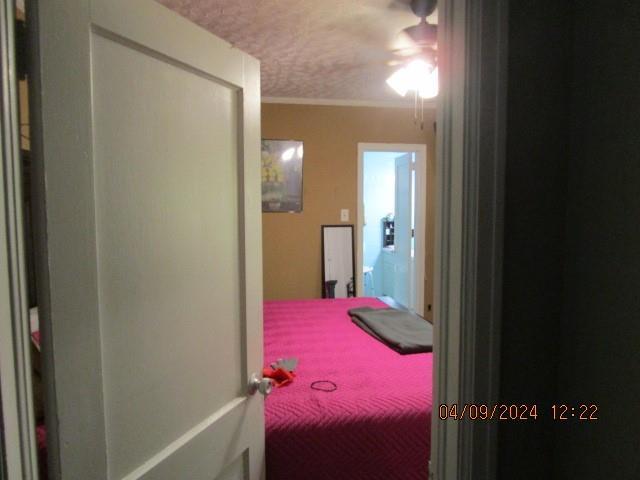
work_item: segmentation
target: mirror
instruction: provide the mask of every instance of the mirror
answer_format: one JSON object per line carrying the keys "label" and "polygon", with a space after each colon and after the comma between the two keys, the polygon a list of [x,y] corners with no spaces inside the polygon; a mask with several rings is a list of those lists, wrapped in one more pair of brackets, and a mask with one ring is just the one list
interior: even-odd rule
{"label": "mirror", "polygon": [[322,298],[343,298],[355,296],[355,269],[353,225],[323,225],[321,229],[322,249]]}

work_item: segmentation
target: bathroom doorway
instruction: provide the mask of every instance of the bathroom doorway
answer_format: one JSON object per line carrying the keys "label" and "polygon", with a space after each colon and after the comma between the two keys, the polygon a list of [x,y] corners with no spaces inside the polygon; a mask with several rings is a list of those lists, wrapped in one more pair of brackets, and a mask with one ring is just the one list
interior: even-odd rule
{"label": "bathroom doorway", "polygon": [[358,181],[358,218],[357,267],[359,271],[358,296],[383,297],[393,301],[399,306],[424,315],[426,165],[426,146],[401,144],[359,144]]}

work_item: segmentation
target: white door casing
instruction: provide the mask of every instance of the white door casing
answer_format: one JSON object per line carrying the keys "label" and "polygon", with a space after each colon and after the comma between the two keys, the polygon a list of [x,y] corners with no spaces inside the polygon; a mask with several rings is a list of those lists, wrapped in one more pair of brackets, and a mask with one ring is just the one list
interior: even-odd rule
{"label": "white door casing", "polygon": [[28,292],[26,279],[24,227],[22,210],[24,197],[20,143],[20,123],[18,103],[18,88],[15,31],[15,4],[10,1],[0,1],[0,103],[2,107],[0,126],[0,380],[0,478],[29,480],[37,478],[37,464],[33,401],[31,378],[30,334],[28,326]]}
{"label": "white door casing", "polygon": [[427,160],[426,151],[426,145],[420,144],[362,143],[358,143],[357,196],[358,200],[357,211],[357,224],[355,241],[356,249],[356,267],[360,273],[356,275],[356,296],[362,296],[364,292],[364,287],[362,271],[363,263],[364,195],[364,157],[366,152],[406,152],[415,154],[415,241],[414,245],[415,253],[415,267],[414,276],[416,285],[415,294],[415,311],[420,315],[424,315],[425,250],[426,246],[426,220],[427,200],[426,189],[427,183],[426,164]]}
{"label": "white door casing", "polygon": [[[436,221],[434,308],[434,409],[441,405],[485,404],[494,406],[499,399],[503,214],[505,171],[505,147],[507,82],[508,2],[483,0],[442,0],[438,5],[438,54],[440,92],[437,100]],[[432,467],[429,474],[436,480],[487,480],[497,478],[498,422],[459,421],[454,419],[440,420],[435,415],[432,424]]]}
{"label": "white door casing", "polygon": [[263,398],[248,395],[247,383],[252,372],[262,371],[262,276],[261,272],[259,62],[151,0],[63,0],[56,2],[31,2],[38,9],[41,101],[40,180],[46,252],[41,263],[42,334],[49,381],[48,419],[51,477],[105,479],[260,478],[264,468]]}

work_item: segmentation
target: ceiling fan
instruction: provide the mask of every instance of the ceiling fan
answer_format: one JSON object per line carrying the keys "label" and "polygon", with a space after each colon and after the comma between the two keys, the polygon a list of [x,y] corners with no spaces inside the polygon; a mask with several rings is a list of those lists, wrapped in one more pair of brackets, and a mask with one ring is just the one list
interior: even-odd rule
{"label": "ceiling fan", "polygon": [[428,22],[427,18],[435,11],[437,0],[393,0],[389,7],[393,9],[402,8],[409,8],[419,19],[419,24],[407,27],[400,32],[399,36],[410,40],[404,44],[392,49],[392,53],[398,58],[392,63],[399,67],[387,78],[386,82],[395,92],[404,97],[411,91],[415,99],[414,120],[418,124],[418,100],[420,100],[420,126],[424,129],[424,100],[436,97],[439,89],[437,62],[437,26]]}
{"label": "ceiling fan", "polygon": [[404,28],[398,35],[394,46],[391,50],[394,55],[401,57],[413,56],[422,54],[435,62],[435,52],[437,48],[437,26],[431,23],[427,20],[435,11],[437,4],[437,0],[394,0],[389,4],[388,8],[392,10],[405,9],[410,9],[419,19],[418,24]]}

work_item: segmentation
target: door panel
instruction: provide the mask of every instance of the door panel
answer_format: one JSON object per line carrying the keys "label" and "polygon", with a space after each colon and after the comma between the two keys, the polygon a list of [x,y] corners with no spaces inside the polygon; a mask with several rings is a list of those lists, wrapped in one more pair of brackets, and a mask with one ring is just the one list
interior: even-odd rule
{"label": "door panel", "polygon": [[247,456],[243,455],[230,464],[225,470],[216,480],[244,480],[246,473],[246,457]]}
{"label": "door panel", "polygon": [[[259,116],[259,63],[153,1],[67,0],[39,5],[42,88],[42,173],[46,214],[48,282],[44,285],[49,301],[42,305],[43,339],[51,369],[49,405],[53,478],[162,478],[259,478],[263,471],[264,434],[262,398],[246,394],[250,373],[261,370],[262,359]],[[77,55],[74,69],[64,64],[68,54]]]}
{"label": "door panel", "polygon": [[395,196],[394,234],[395,278],[394,299],[399,303],[408,308],[414,308],[411,301],[412,277],[412,226],[412,173],[413,165],[411,152],[395,159],[396,168],[395,183],[396,181]]}
{"label": "door panel", "polygon": [[[155,451],[240,394],[245,382],[242,358],[238,235],[237,94],[232,89],[95,34],[93,42],[94,114],[94,147],[99,300],[102,333],[105,407],[110,470],[116,477],[133,469]],[[230,368],[212,368],[221,357]],[[171,127],[167,132],[167,119],[171,119]]]}

